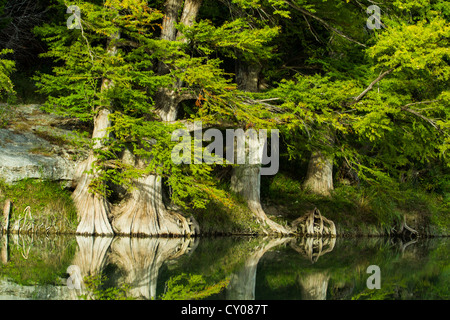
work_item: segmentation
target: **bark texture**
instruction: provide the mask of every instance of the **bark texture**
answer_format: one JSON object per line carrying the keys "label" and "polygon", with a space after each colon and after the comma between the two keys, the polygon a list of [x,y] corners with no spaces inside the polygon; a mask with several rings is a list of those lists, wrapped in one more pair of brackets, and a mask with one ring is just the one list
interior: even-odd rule
{"label": "bark texture", "polygon": [[313,151],[308,166],[306,178],[304,184],[304,188],[309,190],[314,193],[326,196],[330,195],[331,190],[333,190],[333,178],[332,174],[333,170],[333,160],[329,157],[325,156],[322,152],[318,151]]}
{"label": "bark texture", "polygon": [[[310,160],[308,166],[306,178],[303,185],[305,189],[307,189],[316,194],[326,196],[330,196],[332,190],[334,189],[333,184],[333,157],[319,150],[316,150],[312,152]],[[330,132],[326,132],[325,135],[327,140],[326,144],[331,147],[334,143],[334,134]]]}
{"label": "bark texture", "polygon": [[[291,230],[278,224],[267,217],[261,205],[260,193],[261,181],[261,164],[251,164],[247,162],[245,164],[241,164],[233,168],[231,180],[231,190],[241,196],[247,201],[249,209],[263,226],[267,226],[271,233],[287,234],[291,233]],[[238,85],[241,90],[254,92],[258,90],[258,80],[261,67],[255,64],[245,64],[244,62],[240,61],[237,68],[237,79]],[[262,153],[263,147],[254,144],[257,142],[252,139],[248,139],[250,145],[246,152],[246,156],[248,160],[249,149],[250,150],[258,148]]]}
{"label": "bark texture", "polygon": [[315,209],[301,217],[297,219],[292,222],[292,227],[297,228],[301,235],[310,236],[326,236],[337,237],[336,228],[334,222],[322,216],[319,210],[316,207]]}
{"label": "bark texture", "polygon": [[[93,164],[98,161],[95,151],[104,147],[104,139],[108,138],[109,134],[108,129],[112,126],[109,117],[110,113],[109,106],[105,106],[98,109],[94,122],[94,129],[92,137],[94,144],[93,149],[90,153],[87,160],[78,166],[76,176],[80,177],[76,188],[72,196],[75,205],[77,209],[79,224],[77,228],[77,234],[92,235],[113,235],[113,231],[109,219],[111,211],[111,206],[104,194],[90,193],[90,186],[94,178],[98,177],[99,172],[95,172],[91,174],[87,172],[93,168]],[[114,41],[120,38],[120,34],[114,34],[109,40],[106,48],[108,55],[113,56],[117,54],[117,47]],[[100,91],[105,92],[114,86],[114,82],[107,78],[103,78]]]}
{"label": "bark texture", "polygon": [[152,236],[159,235],[168,235],[187,236],[194,235],[200,231],[195,220],[192,218],[187,219],[179,213],[167,210],[162,198],[162,178],[155,175],[148,175],[136,181],[135,186],[127,200],[116,209],[115,218],[113,221],[114,230],[119,234]]}
{"label": "bark texture", "polygon": [[10,214],[12,210],[12,206],[13,204],[11,200],[9,199],[8,198],[5,202],[5,204],[3,210],[3,221],[2,230],[6,233],[7,233],[9,228]]}
{"label": "bark texture", "polygon": [[84,279],[88,276],[97,276],[101,274],[108,262],[108,254],[110,246],[112,242],[112,237],[77,236],[76,239],[78,245],[78,249],[75,254],[72,264],[67,271],[70,275],[71,283],[74,287],[71,291],[74,299],[78,299],[81,294],[89,294],[85,288]]}
{"label": "bark texture", "polygon": [[7,235],[6,233],[2,235],[1,256],[1,259],[3,264],[7,264],[9,260],[8,243],[8,233]]}

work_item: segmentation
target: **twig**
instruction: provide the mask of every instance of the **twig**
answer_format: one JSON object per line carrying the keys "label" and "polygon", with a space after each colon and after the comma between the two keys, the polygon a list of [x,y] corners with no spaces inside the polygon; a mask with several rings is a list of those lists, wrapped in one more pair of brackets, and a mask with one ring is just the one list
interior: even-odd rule
{"label": "twig", "polygon": [[379,75],[375,80],[370,83],[368,87],[361,92],[349,105],[350,106],[359,102],[369,91],[373,89],[373,86],[383,79],[386,76],[394,71],[397,66],[392,68],[391,68]]}
{"label": "twig", "polygon": [[341,31],[333,27],[327,23],[327,22],[313,14],[305,9],[304,9],[289,1],[285,0],[283,1],[288,4],[288,5],[296,10],[300,11],[303,14],[313,18],[318,21],[322,23],[324,26],[338,34],[340,36],[352,42],[364,47],[368,47],[366,45],[346,35]]}

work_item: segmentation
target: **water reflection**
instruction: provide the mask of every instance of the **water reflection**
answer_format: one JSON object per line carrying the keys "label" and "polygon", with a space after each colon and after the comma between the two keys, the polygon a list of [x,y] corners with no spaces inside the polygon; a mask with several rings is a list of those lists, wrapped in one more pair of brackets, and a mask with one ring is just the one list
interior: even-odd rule
{"label": "water reflection", "polygon": [[[97,290],[129,286],[126,296],[138,299],[284,299],[307,300],[340,299],[449,299],[449,269],[448,254],[450,250],[449,239],[417,239],[407,242],[397,239],[371,238],[359,239],[313,238],[262,238],[236,237],[189,239],[179,238],[77,237],[45,237],[15,235],[1,236],[0,298],[55,299],[79,299],[92,289],[83,285],[83,280],[93,276],[103,275],[107,279]],[[370,290],[366,287],[367,267],[374,264],[380,267],[382,275],[382,289]],[[82,283],[79,287],[75,285],[78,280]]]}

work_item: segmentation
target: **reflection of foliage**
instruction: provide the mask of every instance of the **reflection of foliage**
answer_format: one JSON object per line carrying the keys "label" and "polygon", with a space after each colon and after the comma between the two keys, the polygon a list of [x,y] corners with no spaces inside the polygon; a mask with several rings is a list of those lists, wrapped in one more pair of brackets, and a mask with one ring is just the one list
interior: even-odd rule
{"label": "reflection of foliage", "polygon": [[86,300],[133,300],[135,299],[128,294],[130,287],[128,284],[124,284],[119,287],[110,287],[106,289],[102,288],[104,283],[108,280],[106,276],[102,275],[93,275],[84,277],[84,285],[86,290],[85,294],[80,295],[80,298]]}
{"label": "reflection of foliage", "polygon": [[167,288],[166,292],[162,295],[161,300],[191,300],[204,299],[212,295],[217,294],[229,285],[229,279],[227,278],[216,283],[211,284],[207,283],[210,281],[205,280],[202,275],[194,275],[182,273],[182,274],[175,276],[168,280],[167,284]]}
{"label": "reflection of foliage", "polygon": [[16,241],[13,237],[9,237],[8,244],[0,241],[0,247],[8,245],[9,261],[5,264],[0,264],[0,278],[7,278],[20,285],[55,285],[59,284],[61,278],[66,274],[66,270],[73,258],[76,242],[72,239],[62,237],[58,238],[45,238],[38,236],[31,237],[25,236],[18,236]]}

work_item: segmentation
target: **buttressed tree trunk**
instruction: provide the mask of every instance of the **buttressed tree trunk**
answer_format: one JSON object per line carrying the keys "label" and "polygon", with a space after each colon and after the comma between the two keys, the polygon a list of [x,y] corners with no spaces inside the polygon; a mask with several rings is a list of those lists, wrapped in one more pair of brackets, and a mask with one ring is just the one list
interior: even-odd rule
{"label": "buttressed tree trunk", "polygon": [[[325,196],[329,196],[331,191],[333,190],[333,157],[322,152],[318,150],[312,152],[310,160],[308,166],[307,173],[305,181],[303,185],[305,189],[307,189],[316,194],[324,195]],[[334,136],[329,132],[327,138],[329,145],[334,144]]]}
{"label": "buttressed tree trunk", "polygon": [[[178,213],[168,210],[163,201],[162,178],[155,175],[147,175],[135,181],[135,186],[127,200],[120,205],[114,213],[113,227],[116,232],[120,234],[143,235],[151,236],[154,235],[168,235],[187,236],[199,233],[199,228],[197,223],[192,217],[188,219]],[[155,101],[159,115],[162,121],[171,122],[176,120],[179,103],[186,97],[177,93],[176,88],[180,87],[182,83],[176,82],[171,89],[164,88],[158,92]],[[165,40],[172,41],[176,40],[177,36],[177,31],[175,27],[178,12],[181,8],[183,0],[166,0],[166,15],[163,22],[161,38]],[[201,1],[195,0],[186,0],[181,20],[190,25],[195,21]],[[133,156],[132,164],[143,168],[145,164],[140,160],[136,160]],[[168,72],[167,66],[159,63],[159,73],[162,74]]]}
{"label": "buttressed tree trunk", "polygon": [[[231,190],[241,196],[246,200],[250,210],[263,225],[268,226],[272,233],[289,234],[290,230],[269,219],[262,208],[260,199],[261,173],[261,164],[255,164],[245,163],[234,167],[232,171],[231,184]],[[240,89],[246,91],[257,91],[258,85],[258,76],[261,69],[259,65],[250,64],[244,65],[245,64],[239,61],[237,73],[237,81]],[[255,145],[258,141],[258,139],[248,139],[249,143],[249,150],[254,150],[260,146]],[[248,154],[248,150],[246,150],[246,154]]]}
{"label": "buttressed tree trunk", "polygon": [[[112,126],[109,118],[110,112],[107,105],[98,110],[94,120],[94,129],[92,139],[94,142],[93,150],[91,150],[87,160],[82,163],[78,166],[76,176],[79,177],[77,186],[72,196],[78,213],[79,224],[76,231],[78,234],[99,235],[114,235],[109,219],[111,211],[111,205],[104,195],[90,192],[90,185],[94,178],[100,173],[95,171],[92,175],[86,172],[91,170],[93,165],[97,161],[97,157],[94,152],[104,147],[104,139],[108,138],[109,134],[108,129]],[[116,55],[117,49],[113,41],[119,37],[118,34],[109,40],[107,51],[109,55]],[[114,84],[108,79],[104,77],[101,87],[102,92],[109,90]]]}

